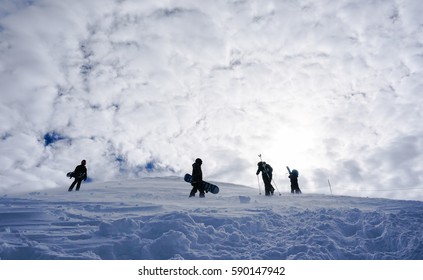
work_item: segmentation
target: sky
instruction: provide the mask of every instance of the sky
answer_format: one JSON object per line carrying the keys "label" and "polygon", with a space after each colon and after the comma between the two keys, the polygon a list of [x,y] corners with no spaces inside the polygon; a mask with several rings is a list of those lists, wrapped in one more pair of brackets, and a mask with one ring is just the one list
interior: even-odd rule
{"label": "sky", "polygon": [[286,0],[276,1],[228,0],[209,1],[61,0],[0,0],[0,192],[62,187],[66,190],[70,180],[64,176],[85,158],[87,162],[89,180],[95,182],[151,176],[181,175],[192,172],[191,165],[197,157],[202,158],[204,179],[241,184],[258,188],[256,172],[259,155],[273,167],[276,187],[282,191],[289,191],[286,166],[300,170],[300,186],[304,192],[329,192],[328,179],[335,194],[423,200],[423,130],[422,126],[423,88],[423,3],[418,0],[344,0],[338,1]]}

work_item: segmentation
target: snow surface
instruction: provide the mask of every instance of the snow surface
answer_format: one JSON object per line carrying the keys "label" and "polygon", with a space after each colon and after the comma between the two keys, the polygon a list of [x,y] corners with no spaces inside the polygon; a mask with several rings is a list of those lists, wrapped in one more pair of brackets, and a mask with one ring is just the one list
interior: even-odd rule
{"label": "snow surface", "polygon": [[146,178],[132,181],[83,184],[79,192],[67,192],[67,188],[21,194],[4,195],[0,199],[0,259],[190,259],[238,260],[249,259],[423,259],[423,202],[310,194],[294,195],[283,192],[272,197],[260,196],[257,189],[232,184],[218,183],[222,192],[216,195],[206,193],[206,198],[187,198],[191,187],[180,178],[168,177],[164,178]]}

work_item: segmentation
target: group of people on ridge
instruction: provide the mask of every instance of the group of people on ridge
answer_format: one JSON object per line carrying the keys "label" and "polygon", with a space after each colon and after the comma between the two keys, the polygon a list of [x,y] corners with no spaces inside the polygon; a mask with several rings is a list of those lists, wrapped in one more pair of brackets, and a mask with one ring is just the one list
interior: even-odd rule
{"label": "group of people on ridge", "polygon": [[[275,189],[272,185],[273,168],[268,164],[264,161],[259,161],[257,164],[258,168],[257,169],[256,175],[258,176],[261,171],[261,175],[263,179],[264,185],[264,193],[268,196],[273,195]],[[291,182],[291,193],[296,193],[300,194],[301,192],[300,187],[298,184],[298,171],[294,169],[293,170],[289,172],[289,179]]]}
{"label": "group of people on ridge", "polygon": [[[258,168],[256,173],[257,177],[261,171],[262,174],[262,178],[265,186],[265,195],[268,196],[273,195],[275,190],[271,183],[272,183],[273,169],[270,165],[263,161],[261,161],[257,164]],[[299,174],[297,170],[293,169],[294,170],[290,171],[289,176],[291,184],[291,193],[295,193],[300,194],[301,192],[298,182],[298,176]]]}
{"label": "group of people on ridge", "polygon": [[[203,183],[203,176],[201,166],[203,161],[198,157],[192,165],[192,178],[191,182],[192,188],[189,197],[194,197],[198,190],[200,199],[205,197],[205,191]],[[274,188],[272,185],[273,168],[270,165],[263,161],[257,163],[258,168],[256,173],[257,177],[261,171],[262,177],[265,187],[265,195],[270,196],[274,194]],[[70,178],[75,178],[67,191],[72,191],[76,184],[76,191],[79,191],[82,181],[87,179],[87,175],[86,160],[82,160],[80,165],[77,166],[73,172],[71,172]],[[296,193],[300,195],[301,191],[298,184],[298,170],[293,169],[289,174],[291,185],[291,193]]]}
{"label": "group of people on ridge", "polygon": [[[189,197],[194,197],[198,190],[200,198],[205,197],[205,191],[202,178],[202,169],[201,171],[202,160],[198,157],[192,165],[193,168],[192,173],[192,178],[191,182],[192,188]],[[258,168],[256,173],[257,177],[261,171],[262,177],[265,187],[265,195],[269,196],[273,195],[275,190],[271,183],[272,183],[273,169],[270,165],[263,161],[258,162]],[[297,170],[293,169],[290,173],[289,176],[291,184],[291,193],[295,193],[300,194],[301,192],[298,182],[298,176],[299,174]]]}

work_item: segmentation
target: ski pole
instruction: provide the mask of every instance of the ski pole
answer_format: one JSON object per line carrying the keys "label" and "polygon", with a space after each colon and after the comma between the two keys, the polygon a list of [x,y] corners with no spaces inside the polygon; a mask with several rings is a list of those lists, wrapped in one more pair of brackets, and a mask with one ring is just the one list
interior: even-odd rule
{"label": "ski pole", "polygon": [[259,177],[257,174],[257,178],[259,189],[259,195],[261,195],[261,186],[259,181]]}
{"label": "ski pole", "polygon": [[281,196],[281,193],[278,188],[276,184],[274,179],[272,177],[272,181],[276,188],[280,196]]}
{"label": "ski pole", "polygon": [[[257,173],[257,178],[259,189],[259,195],[261,195],[261,186],[259,181],[259,177]],[[260,154],[257,156],[259,157],[261,162],[262,162],[262,155]]]}

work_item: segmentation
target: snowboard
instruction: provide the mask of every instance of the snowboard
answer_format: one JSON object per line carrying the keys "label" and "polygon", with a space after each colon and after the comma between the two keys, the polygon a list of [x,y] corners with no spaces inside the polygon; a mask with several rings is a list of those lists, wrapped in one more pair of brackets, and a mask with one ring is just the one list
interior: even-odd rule
{"label": "snowboard", "polygon": [[[213,184],[203,181],[203,185],[206,192],[210,192],[214,194],[220,193],[219,192],[219,187]],[[185,182],[190,183],[191,183],[192,177],[190,174],[185,174],[184,179]]]}
{"label": "snowboard", "polygon": [[[72,178],[76,178],[75,176],[75,172],[71,171],[73,172],[69,172],[65,175],[71,179]],[[85,175],[85,173],[83,173],[78,176],[79,179],[84,177]]]}

